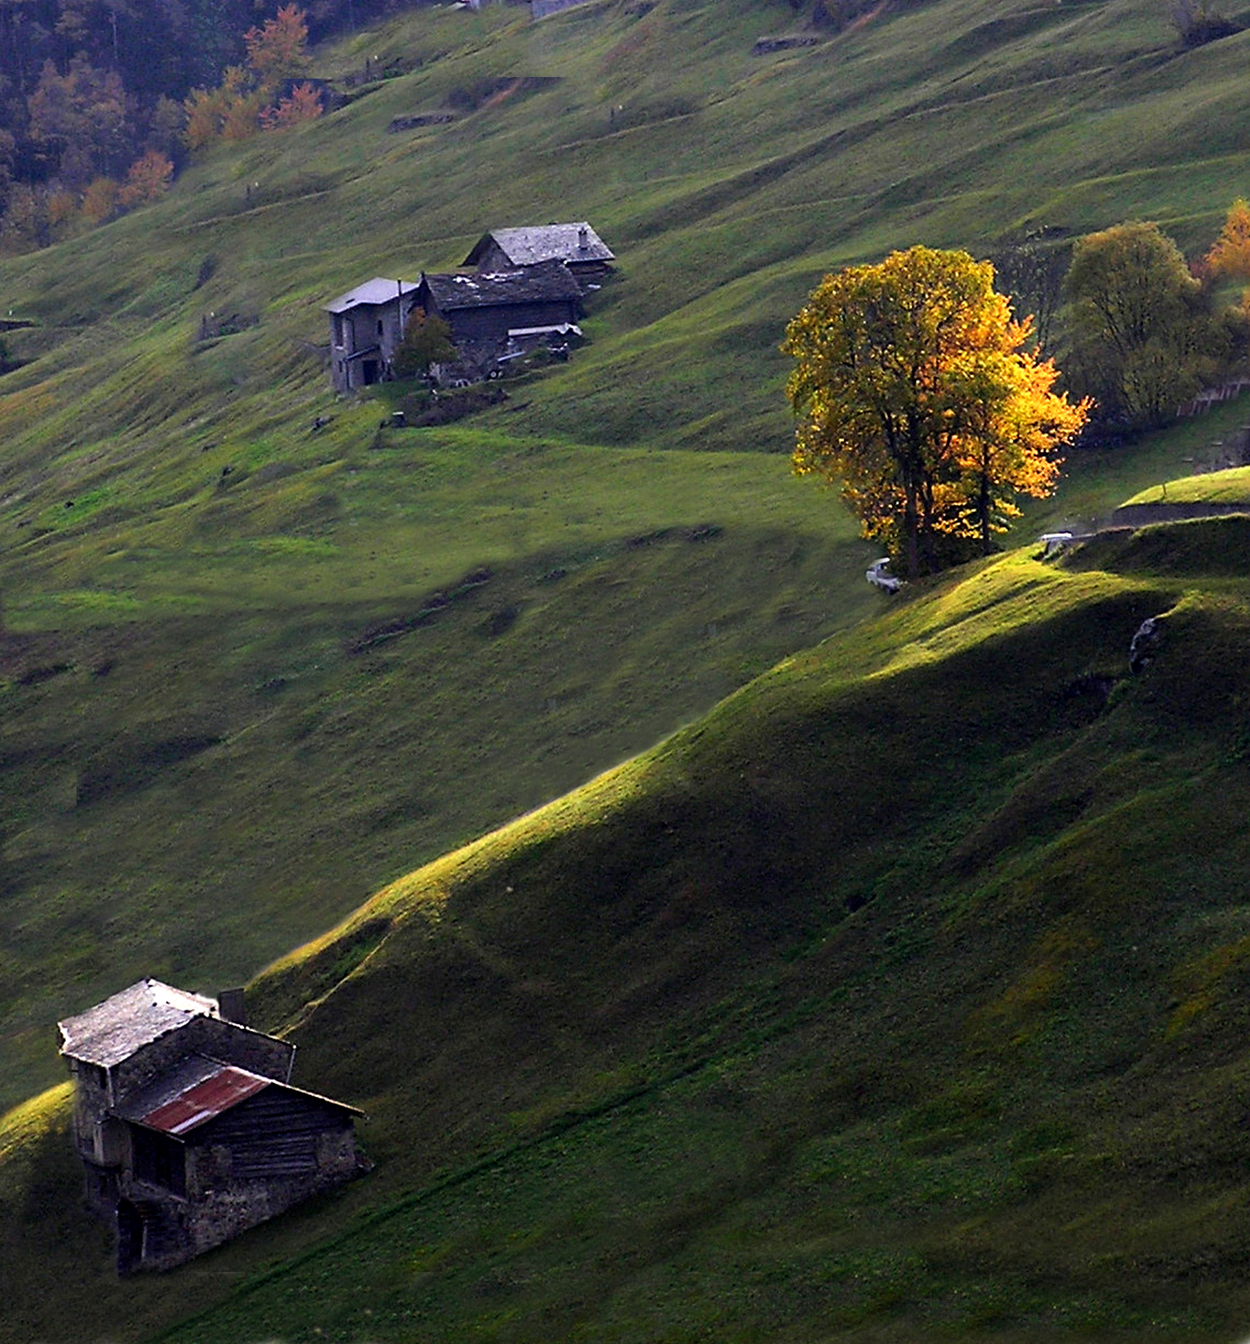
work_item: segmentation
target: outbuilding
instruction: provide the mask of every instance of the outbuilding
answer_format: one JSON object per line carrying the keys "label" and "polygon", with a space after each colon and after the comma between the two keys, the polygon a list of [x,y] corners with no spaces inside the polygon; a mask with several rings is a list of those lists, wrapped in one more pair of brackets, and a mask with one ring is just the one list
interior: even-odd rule
{"label": "outbuilding", "polygon": [[241,991],[228,991],[213,1000],[147,978],[61,1024],[62,1046],[75,1085],[73,1138],[85,1170],[87,1206],[115,1227],[118,1273],[169,1269],[281,1212],[310,1195],[336,1186],[367,1169],[353,1136],[358,1108],[291,1085],[294,1046],[244,1024]]}
{"label": "outbuilding", "polygon": [[554,261],[562,262],[585,288],[601,283],[610,273],[616,257],[587,221],[495,229],[483,235],[462,263],[484,274],[540,265]]}

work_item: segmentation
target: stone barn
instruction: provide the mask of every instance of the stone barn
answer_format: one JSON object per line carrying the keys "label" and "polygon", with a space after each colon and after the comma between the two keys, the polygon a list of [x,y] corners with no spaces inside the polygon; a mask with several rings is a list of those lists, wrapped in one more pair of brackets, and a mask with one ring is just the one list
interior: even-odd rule
{"label": "stone barn", "polygon": [[504,355],[515,349],[516,334],[553,332],[575,328],[582,313],[582,291],[578,282],[562,261],[546,261],[539,264],[492,273],[470,274],[423,274],[415,296],[415,305],[448,322],[463,367],[479,376],[489,373]]}
{"label": "stone barn", "polygon": [[498,229],[484,234],[465,259],[463,265],[476,268],[481,273],[491,273],[557,261],[563,262],[584,288],[600,283],[610,274],[615,256],[587,221]]}
{"label": "stone barn", "polygon": [[295,1046],[245,1026],[241,991],[227,991],[214,1000],[148,978],[58,1025],[74,1085],[73,1141],[85,1168],[87,1205],[115,1227],[118,1273],[169,1269],[279,1213],[312,1194],[335,1187],[368,1167],[354,1143],[355,1107],[296,1087],[290,1081]]}

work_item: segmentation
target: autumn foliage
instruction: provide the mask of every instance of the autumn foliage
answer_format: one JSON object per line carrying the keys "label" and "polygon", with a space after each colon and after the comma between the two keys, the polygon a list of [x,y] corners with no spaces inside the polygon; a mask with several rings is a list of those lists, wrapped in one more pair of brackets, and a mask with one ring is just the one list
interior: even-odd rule
{"label": "autumn foliage", "polygon": [[[1204,259],[1212,275],[1250,282],[1250,203],[1239,197],[1230,206],[1220,235]],[[1246,297],[1243,296],[1243,306],[1247,306]]]}
{"label": "autumn foliage", "polygon": [[61,240],[146,204],[173,179],[162,164],[179,169],[191,149],[305,122],[322,113],[321,86],[307,79],[310,34],[317,39],[393,9],[395,0],[319,0],[312,17],[296,3],[273,0],[278,12],[266,9],[266,0],[0,0],[0,252],[24,251]]}
{"label": "autumn foliage", "polygon": [[302,73],[308,65],[308,29],[306,12],[292,3],[279,8],[275,16],[259,27],[253,27],[244,34],[248,66],[262,88],[271,91],[284,81]]}
{"label": "autumn foliage", "polygon": [[297,84],[283,97],[277,92],[308,66],[308,29],[306,12],[293,3],[281,7],[273,18],[245,32],[246,65],[228,66],[218,87],[193,90],[186,99],[185,143],[193,153],[219,140],[233,141],[244,139],[260,130],[278,129],[320,117],[323,109],[320,94],[307,81]]}
{"label": "autumn foliage", "polygon": [[321,117],[323,107],[320,95],[310,83],[302,82],[294,87],[289,95],[261,113],[260,122],[262,129],[278,129]]}
{"label": "autumn foliage", "polygon": [[117,193],[117,203],[123,209],[131,209],[157,200],[168,188],[173,178],[174,166],[168,156],[156,150],[150,149],[131,165],[124,182]]}
{"label": "autumn foliage", "polygon": [[1026,349],[1031,320],[1016,321],[1006,297],[994,291],[994,267],[963,253],[914,247],[874,265],[852,267],[825,278],[787,328],[783,350],[796,360],[787,388],[792,407],[800,419],[792,463],[799,474],[817,474],[839,485],[844,498],[859,517],[865,536],[882,538],[899,553],[910,576],[936,570],[952,552],[972,548],[988,553],[994,536],[1017,514],[1016,497],[1049,495],[1058,477],[1059,451],[1083,426],[1090,407],[1053,392],[1058,370]]}

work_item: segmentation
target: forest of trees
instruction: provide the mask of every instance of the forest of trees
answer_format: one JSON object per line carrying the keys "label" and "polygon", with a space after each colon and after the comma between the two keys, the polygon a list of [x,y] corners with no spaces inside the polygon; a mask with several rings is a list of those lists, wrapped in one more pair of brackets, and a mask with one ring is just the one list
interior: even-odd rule
{"label": "forest of trees", "polygon": [[[201,120],[199,140],[300,120],[321,110],[308,91],[283,85],[295,71],[264,64],[266,37],[271,50],[291,34],[292,24],[253,0],[0,0],[0,251],[20,251],[44,245],[159,196],[197,141],[194,131],[188,139],[188,119],[196,104],[192,94],[215,95],[226,111],[219,122]],[[314,0],[299,13],[305,45],[403,6],[404,0]],[[231,131],[225,130],[225,117],[232,109]]]}

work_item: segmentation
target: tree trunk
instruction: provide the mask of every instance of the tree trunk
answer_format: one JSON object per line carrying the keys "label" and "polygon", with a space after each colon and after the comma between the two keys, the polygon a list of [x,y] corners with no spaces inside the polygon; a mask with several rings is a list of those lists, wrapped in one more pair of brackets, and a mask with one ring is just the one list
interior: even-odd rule
{"label": "tree trunk", "polygon": [[989,474],[987,470],[983,469],[980,473],[978,507],[978,518],[981,537],[982,555],[988,557],[991,553],[990,512],[991,503]]}
{"label": "tree trunk", "polygon": [[919,543],[920,521],[918,505],[914,488],[908,485],[905,491],[905,505],[903,517],[903,527],[904,553],[908,578],[915,581],[920,575],[920,547]]}

